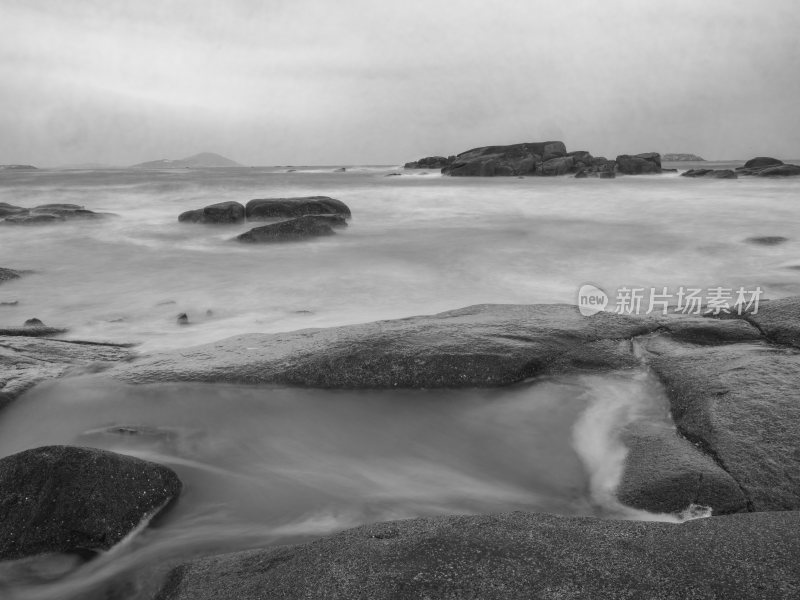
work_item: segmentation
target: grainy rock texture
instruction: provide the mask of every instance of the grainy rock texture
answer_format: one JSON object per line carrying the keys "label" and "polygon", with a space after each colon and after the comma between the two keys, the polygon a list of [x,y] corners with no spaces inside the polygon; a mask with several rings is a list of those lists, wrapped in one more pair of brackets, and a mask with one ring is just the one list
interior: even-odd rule
{"label": "grainy rock texture", "polygon": [[245,207],[238,202],[228,201],[209,205],[201,209],[191,210],[180,214],[178,218],[178,222],[183,222],[213,224],[235,224],[244,222],[245,218]]}
{"label": "grainy rock texture", "polygon": [[422,599],[540,600],[646,598],[650,600],[796,598],[800,593],[800,573],[796,561],[800,551],[800,515],[794,512],[735,515],[697,520],[678,525],[662,523],[571,518],[518,512],[498,515],[433,518],[381,523],[344,531],[332,537],[297,546],[250,551],[201,559],[173,569],[158,600],[252,600],[268,598],[292,598],[341,600]]}
{"label": "grainy rock texture", "polygon": [[269,243],[295,241],[316,237],[333,235],[335,233],[332,228],[346,225],[345,217],[338,215],[308,215],[255,228],[236,237],[239,242],[248,243]]}
{"label": "grainy rock texture", "polygon": [[48,446],[25,451],[0,459],[0,559],[14,559],[49,552],[67,552],[79,550],[106,550],[120,541],[144,520],[181,493],[181,482],[173,471],[161,465],[98,449],[63,446]]}
{"label": "grainy rock texture", "polygon": [[309,215],[341,215],[347,218],[351,218],[351,212],[348,206],[339,200],[324,196],[260,199],[249,200],[246,205],[246,219],[251,220],[269,220],[279,218],[291,218]]}

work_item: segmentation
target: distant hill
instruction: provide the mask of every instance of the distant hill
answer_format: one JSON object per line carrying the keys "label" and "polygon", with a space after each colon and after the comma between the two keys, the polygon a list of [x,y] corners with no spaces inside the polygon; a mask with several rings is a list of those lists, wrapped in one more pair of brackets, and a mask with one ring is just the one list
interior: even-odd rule
{"label": "distant hill", "polygon": [[132,166],[132,168],[159,169],[198,168],[242,167],[243,165],[217,154],[208,152],[198,154],[185,158],[176,160],[164,159],[140,163]]}
{"label": "distant hill", "polygon": [[705,162],[705,159],[696,155],[687,153],[670,153],[662,155],[662,161],[673,162],[688,161],[701,162]]}
{"label": "distant hill", "polygon": [[0,165],[0,170],[37,170],[37,167],[31,165],[9,164],[4,165]]}

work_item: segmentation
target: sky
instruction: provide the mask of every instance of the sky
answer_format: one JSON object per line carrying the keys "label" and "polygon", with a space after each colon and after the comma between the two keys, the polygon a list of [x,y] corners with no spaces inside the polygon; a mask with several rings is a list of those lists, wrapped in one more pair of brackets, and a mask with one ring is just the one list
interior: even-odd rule
{"label": "sky", "polygon": [[50,166],[91,162],[125,165],[163,158],[181,158],[203,151],[215,152],[247,165],[398,164],[424,156],[455,154],[477,146],[551,140],[564,140],[568,150],[587,150],[596,155],[648,152],[692,152],[709,159],[749,158],[756,155],[800,158],[800,14],[795,0],[677,0],[658,2],[635,0],[532,0],[474,1],[290,0],[0,0],[0,162]]}

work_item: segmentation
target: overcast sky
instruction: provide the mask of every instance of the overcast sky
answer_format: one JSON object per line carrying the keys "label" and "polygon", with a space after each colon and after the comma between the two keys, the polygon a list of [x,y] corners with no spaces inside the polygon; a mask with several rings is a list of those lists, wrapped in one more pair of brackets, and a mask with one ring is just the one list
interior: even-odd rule
{"label": "overcast sky", "polygon": [[599,156],[650,151],[699,153],[707,158],[744,158],[764,154],[787,158],[800,158],[800,12],[796,0],[676,0],[661,2],[634,0],[524,0],[482,1],[278,0],[74,0],[68,1],[0,0],[0,163],[32,163],[42,166],[84,162],[127,164],[161,158],[179,158],[203,151],[217,152],[248,165],[307,164],[394,164],[433,154],[453,154],[480,145],[559,139],[571,150],[586,149]]}

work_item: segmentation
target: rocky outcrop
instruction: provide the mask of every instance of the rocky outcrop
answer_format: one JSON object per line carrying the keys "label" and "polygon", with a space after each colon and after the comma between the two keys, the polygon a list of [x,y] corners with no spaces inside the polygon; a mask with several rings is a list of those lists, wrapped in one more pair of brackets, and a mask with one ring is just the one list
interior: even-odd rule
{"label": "rocky outcrop", "polygon": [[67,332],[67,329],[47,326],[37,318],[33,318],[25,321],[22,326],[0,326],[0,336],[17,336],[40,337],[59,335]]}
{"label": "rocky outcrop", "polygon": [[701,178],[727,179],[736,179],[737,175],[733,170],[727,169],[722,170],[704,169],[690,169],[680,174],[684,177],[695,178],[703,177]]}
{"label": "rocky outcrop", "polygon": [[405,163],[404,168],[407,169],[441,169],[448,166],[454,162],[456,157],[454,156],[445,157],[441,156],[431,156],[422,158],[416,161]]}
{"label": "rocky outcrop", "polygon": [[176,474],[165,466],[98,449],[63,446],[48,446],[25,451],[0,459],[0,560],[15,559],[45,553],[108,550],[179,495],[182,485]]}
{"label": "rocky outcrop", "polygon": [[25,171],[38,170],[38,168],[32,165],[22,164],[5,164],[0,166],[0,171]]}
{"label": "rocky outcrop", "polygon": [[248,243],[269,243],[293,241],[297,241],[316,237],[334,235],[333,227],[346,226],[345,216],[337,215],[308,215],[255,228],[236,237],[239,242]]}
{"label": "rocky outcrop", "polygon": [[[24,392],[43,380],[62,376],[69,373],[94,372],[113,363],[131,358],[131,353],[127,346],[47,339],[22,335],[6,336],[0,333],[0,408],[16,398]],[[20,328],[23,334],[31,334],[30,328]]]}
{"label": "rocky outcrop", "polygon": [[227,201],[209,205],[201,209],[187,211],[179,215],[178,221],[183,222],[212,224],[236,224],[244,222],[245,218],[245,208],[242,204],[232,201]]}
{"label": "rocky outcrop", "polygon": [[36,206],[29,209],[8,205],[4,207],[0,206],[0,224],[13,225],[34,225],[55,223],[65,221],[99,219],[112,216],[108,213],[99,213],[86,209],[81,205],[55,203]]}
{"label": "rocky outcrop", "polygon": [[668,161],[671,162],[705,162],[705,159],[699,156],[689,153],[667,153],[662,156],[662,160],[666,162]]}
{"label": "rocky outcrop", "polygon": [[22,273],[16,270],[5,268],[0,267],[0,283],[11,280],[17,279],[21,277]]}
{"label": "rocky outcrop", "polygon": [[786,164],[781,160],[769,157],[757,157],[747,161],[745,165],[736,169],[739,174],[757,176],[772,177],[800,176],[800,165]]}
{"label": "rocky outcrop", "polygon": [[563,142],[557,141],[526,143],[504,146],[491,146],[472,149],[457,155],[451,164],[442,169],[443,174],[454,176],[517,176],[535,173],[537,164],[556,158],[566,156],[566,148]]}
{"label": "rocky outcrop", "polygon": [[657,600],[794,598],[800,591],[800,572],[795,565],[800,549],[800,514],[794,512],[739,515],[696,520],[681,524],[606,520],[517,512],[509,514],[428,518],[366,525],[302,545],[248,551],[199,559],[173,569],[160,593],[159,600],[254,600],[263,598],[350,599],[454,599],[479,598],[483,600],[593,598],[599,599],[646,598]]}
{"label": "rocky outcrop", "polygon": [[763,177],[777,177],[800,176],[800,165],[788,164],[768,167],[758,170],[755,175]]}
{"label": "rocky outcrop", "polygon": [[745,162],[744,167],[746,169],[757,169],[784,164],[781,160],[770,157],[756,157]]}
{"label": "rocky outcrop", "polygon": [[619,173],[629,175],[661,173],[661,156],[657,153],[652,152],[633,155],[619,155],[616,159],[616,168]]}
{"label": "rocky outcrop", "polygon": [[788,238],[781,236],[758,236],[747,238],[745,241],[749,243],[758,245],[767,246],[773,246],[781,244],[787,242]]}
{"label": "rocky outcrop", "polygon": [[348,206],[341,201],[325,196],[259,199],[250,200],[246,205],[246,219],[252,221],[299,217],[307,215],[341,215],[347,218],[351,218],[351,212]]}

